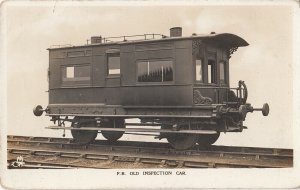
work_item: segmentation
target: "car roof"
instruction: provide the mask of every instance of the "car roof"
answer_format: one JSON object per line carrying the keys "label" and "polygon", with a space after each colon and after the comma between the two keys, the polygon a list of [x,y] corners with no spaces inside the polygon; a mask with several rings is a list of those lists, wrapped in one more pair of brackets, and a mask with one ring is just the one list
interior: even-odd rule
{"label": "car roof", "polygon": [[[247,46],[249,45],[247,41],[240,37],[234,34],[228,33],[210,33],[212,34],[204,35],[194,34],[194,35],[186,37],[167,37],[162,35],[163,37],[158,39],[154,39],[132,40],[126,40],[109,42],[95,43],[90,44],[73,46],[74,45],[64,45],[52,46],[47,50],[60,49],[78,48],[87,47],[102,46],[115,45],[136,44],[146,43],[163,42],[171,41],[188,40],[201,40],[214,42],[218,43],[222,47],[230,49],[231,48]],[[124,38],[125,40],[125,35]]]}

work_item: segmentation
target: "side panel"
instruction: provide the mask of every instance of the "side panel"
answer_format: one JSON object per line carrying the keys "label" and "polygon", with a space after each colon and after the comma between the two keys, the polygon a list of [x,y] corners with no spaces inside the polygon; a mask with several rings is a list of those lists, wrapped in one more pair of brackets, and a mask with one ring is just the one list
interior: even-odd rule
{"label": "side panel", "polygon": [[135,73],[136,73],[135,60],[134,45],[130,44],[128,45],[124,45],[120,47],[121,55],[121,65],[120,63],[121,71],[121,78],[122,86],[130,86],[135,85],[136,80]]}
{"label": "side panel", "polygon": [[50,91],[51,95],[49,100],[50,104],[68,104],[93,103],[113,105],[120,105],[120,89],[119,87],[115,88],[95,87],[82,88],[78,87],[79,88],[64,88],[53,90]]}
{"label": "side panel", "polygon": [[[224,49],[220,48],[215,44],[211,44],[206,42],[201,42],[198,50],[194,50],[200,54],[194,56],[200,57],[203,61],[202,67],[203,69],[203,82],[196,82],[194,86],[194,104],[198,105],[205,104],[221,104],[227,101],[227,97],[229,85],[228,83],[229,79],[229,69],[228,58]],[[215,74],[215,83],[208,83],[208,60],[212,60],[216,63],[213,71]],[[220,64],[221,60],[225,62],[226,71],[225,76],[226,84],[220,84]]]}
{"label": "side panel", "polygon": [[[122,69],[122,105],[147,106],[174,105],[172,106],[183,105],[192,105],[192,78],[191,73],[192,65],[191,45],[191,41],[187,40],[171,42],[164,42],[144,44],[130,45],[122,47],[122,58],[127,67]],[[142,61],[147,61],[150,60],[172,60],[174,72],[173,77],[173,81],[166,83],[161,83],[145,82],[141,83],[137,82],[137,62]]]}
{"label": "side panel", "polygon": [[[61,79],[60,81],[61,75],[60,70],[62,59],[54,58],[50,58],[52,57],[50,55],[49,66],[49,71],[48,75],[49,79],[49,90],[57,88],[59,88],[61,84]],[[51,53],[49,54],[51,55]]]}
{"label": "side panel", "polygon": [[[191,40],[183,40],[181,41],[135,44],[124,44],[120,46],[113,45],[75,48],[68,48],[56,50],[50,50],[50,77],[49,104],[69,104],[92,103],[112,105],[129,105],[158,106],[162,105],[177,106],[193,106],[192,73],[192,65]],[[149,83],[145,82],[141,83],[137,83],[137,61],[142,60],[159,60],[162,59],[173,60],[173,81],[166,83]],[[78,86],[79,83],[68,83],[68,85],[63,85],[62,76],[62,67],[86,64],[90,65],[90,83]],[[108,76],[107,56],[106,52],[112,49],[120,49],[120,66],[121,74],[116,77]]]}
{"label": "side panel", "polygon": [[127,87],[123,87],[122,90],[122,94],[126,94],[127,95],[122,97],[122,105],[126,105],[126,106],[130,105],[141,106],[159,106],[163,105],[174,106],[183,106],[192,105],[192,87],[190,86],[181,86],[169,85],[161,86],[155,85],[157,86],[149,86]]}
{"label": "side panel", "polygon": [[95,54],[97,55],[93,55],[93,59],[92,63],[93,67],[92,72],[92,86],[103,87],[105,87],[106,68],[105,65],[105,55],[103,54]]}
{"label": "side panel", "polygon": [[192,54],[191,43],[193,43],[189,40],[185,40],[183,41],[176,41],[175,44],[175,84],[178,84],[183,85],[181,84],[190,85],[193,83],[193,73]]}
{"label": "side panel", "polygon": [[[72,91],[73,88],[81,87],[92,87],[92,77],[90,76],[86,77],[82,77],[82,72],[77,70],[84,69],[85,74],[91,75],[93,66],[92,63],[92,56],[91,48],[74,48],[76,49],[64,48],[66,49],[49,50],[49,103],[55,103],[60,100],[55,96],[56,91],[62,88],[72,89],[68,91]],[[71,77],[67,76],[69,71],[73,72]],[[75,72],[77,72],[78,77],[75,76]],[[67,68],[71,68],[70,70]],[[64,96],[66,95],[61,95]]]}
{"label": "side panel", "polygon": [[[119,105],[121,101],[120,94],[120,77],[111,78],[107,77],[107,62],[106,51],[110,49],[116,49],[120,46],[96,46],[92,49],[91,47],[83,48],[68,48],[56,50],[50,50],[49,71],[50,69],[49,92],[49,104],[63,104],[86,103],[118,104]],[[90,70],[88,78],[91,80],[83,83],[81,81],[73,80],[65,81],[63,72],[67,72],[65,67],[77,67],[85,66],[89,66]],[[77,69],[72,68],[72,72]]]}

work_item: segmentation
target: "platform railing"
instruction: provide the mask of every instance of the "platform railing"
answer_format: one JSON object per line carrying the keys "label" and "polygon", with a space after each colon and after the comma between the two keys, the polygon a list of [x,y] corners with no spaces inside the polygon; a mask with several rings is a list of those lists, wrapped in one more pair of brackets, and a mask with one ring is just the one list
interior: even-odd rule
{"label": "platform railing", "polygon": [[236,103],[240,105],[243,104],[245,104],[247,100],[248,92],[247,88],[244,82],[245,81],[239,81],[238,87],[236,88],[230,88],[231,90],[235,90],[235,93],[238,101]]}

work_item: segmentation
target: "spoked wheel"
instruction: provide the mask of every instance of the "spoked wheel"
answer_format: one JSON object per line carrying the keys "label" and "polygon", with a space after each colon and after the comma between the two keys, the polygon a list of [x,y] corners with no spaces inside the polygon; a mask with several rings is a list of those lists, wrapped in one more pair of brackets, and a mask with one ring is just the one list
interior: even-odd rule
{"label": "spoked wheel", "polygon": [[[175,149],[179,150],[183,150],[191,148],[196,144],[198,139],[198,135],[196,134],[183,134],[185,133],[180,134],[168,133],[163,133],[163,134],[166,138],[170,145]],[[163,126],[162,125],[162,129],[166,129],[169,127]]]}
{"label": "spoked wheel", "polygon": [[220,135],[220,132],[219,132],[215,134],[204,134],[198,135],[198,139],[197,144],[198,142],[199,146],[206,147],[211,145],[215,143],[218,139]]}
{"label": "spoked wheel", "polygon": [[[86,144],[90,143],[96,139],[98,132],[97,130],[73,130],[75,129],[71,130],[71,133],[73,137],[74,142],[78,144]],[[91,121],[85,122],[82,120],[78,118],[74,118],[74,122],[72,122],[72,127],[80,128],[91,127],[96,127],[97,125],[96,121]]]}
{"label": "spoked wheel", "polygon": [[[110,119],[109,121],[105,121],[101,123],[101,127],[106,128],[125,128],[125,120],[123,119]],[[114,142],[121,138],[123,136],[124,132],[125,131],[101,131],[102,134],[104,138],[105,138],[110,142]]]}

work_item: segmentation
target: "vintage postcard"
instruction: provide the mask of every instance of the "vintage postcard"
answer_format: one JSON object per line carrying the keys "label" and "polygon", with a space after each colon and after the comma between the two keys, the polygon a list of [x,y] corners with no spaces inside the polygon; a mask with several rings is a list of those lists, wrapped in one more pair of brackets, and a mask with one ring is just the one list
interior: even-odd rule
{"label": "vintage postcard", "polygon": [[0,38],[1,50],[0,75],[1,173],[1,186],[6,189],[140,189],[172,188],[185,189],[216,188],[296,188],[300,186],[299,167],[299,117],[299,41],[300,1],[251,1],[247,2],[233,1],[176,1],[172,2],[158,1],[3,1],[0,8],[1,29]]}

